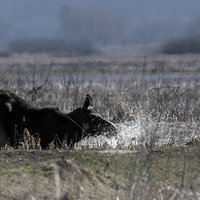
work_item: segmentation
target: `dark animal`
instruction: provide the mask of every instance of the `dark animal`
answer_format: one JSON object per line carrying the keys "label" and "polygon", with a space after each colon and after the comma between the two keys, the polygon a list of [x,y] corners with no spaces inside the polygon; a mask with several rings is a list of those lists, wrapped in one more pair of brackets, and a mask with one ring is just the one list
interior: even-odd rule
{"label": "dark animal", "polygon": [[88,94],[82,107],[76,109],[72,112],[68,114],[62,112],[57,108],[50,107],[38,108],[34,107],[10,91],[0,90],[0,145],[2,146],[9,141],[10,145],[14,147],[18,145],[20,141],[23,137],[23,133],[25,128],[33,135],[37,133],[41,140],[41,148],[46,149],[51,142],[57,137],[61,142],[65,139],[68,146],[72,145],[73,146],[83,138],[87,136],[92,136],[107,133],[108,135],[112,135],[116,134],[116,129],[114,125],[110,122],[102,118],[93,112],[91,107],[92,99]]}

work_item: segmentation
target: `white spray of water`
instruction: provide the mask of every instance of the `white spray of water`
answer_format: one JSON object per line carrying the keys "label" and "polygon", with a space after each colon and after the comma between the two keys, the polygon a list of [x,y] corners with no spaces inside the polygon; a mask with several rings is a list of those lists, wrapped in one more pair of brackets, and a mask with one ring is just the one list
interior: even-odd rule
{"label": "white spray of water", "polygon": [[92,149],[90,148],[105,149],[128,149],[143,148],[147,148],[152,145],[156,147],[167,145],[173,146],[184,145],[188,142],[192,141],[195,138],[200,137],[199,125],[194,122],[159,122],[150,118],[146,116],[140,116],[134,121],[130,121],[117,124],[118,133],[116,136],[108,137],[105,135],[101,135],[99,136],[86,138],[77,144],[77,148],[87,148]]}
{"label": "white spray of water", "polygon": [[105,135],[101,135],[99,136],[86,138],[80,142],[77,146],[77,148],[83,147],[92,148],[100,148],[119,149],[132,149],[136,147],[141,139],[143,131],[140,123],[137,123],[140,121],[128,121],[130,122],[126,122],[120,123],[116,125],[118,132],[119,133],[115,136],[107,137],[105,133]]}

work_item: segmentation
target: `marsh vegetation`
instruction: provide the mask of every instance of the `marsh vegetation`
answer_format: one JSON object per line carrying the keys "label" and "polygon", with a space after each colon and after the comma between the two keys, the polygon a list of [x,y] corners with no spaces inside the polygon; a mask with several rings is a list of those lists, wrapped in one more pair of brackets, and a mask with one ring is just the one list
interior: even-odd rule
{"label": "marsh vegetation", "polygon": [[[59,152],[50,150],[46,152],[8,149],[1,152],[2,163],[8,163],[7,168],[3,169],[3,164],[0,173],[4,176],[5,186],[11,179],[15,181],[19,180],[19,185],[24,186],[27,182],[26,178],[18,179],[22,174],[33,182],[29,185],[31,189],[25,190],[38,199],[49,199],[53,188],[61,188],[59,200],[68,192],[72,199],[111,199],[115,198],[124,199],[149,199],[148,197],[159,199],[200,199],[199,186],[200,182],[199,171],[199,148],[200,132],[199,128],[200,112],[200,76],[200,58],[196,55],[186,55],[182,56],[166,55],[127,57],[96,56],[76,57],[51,57],[43,55],[30,56],[26,55],[15,55],[8,57],[0,58],[0,87],[12,91],[36,107],[52,106],[57,107],[62,111],[67,113],[82,105],[86,94],[90,94],[93,98],[95,112],[104,118],[113,122],[118,128],[118,136],[108,138],[102,135],[87,138],[76,144],[74,150],[63,149]],[[77,181],[65,178],[59,181],[60,185],[54,186],[54,178],[49,185],[49,178],[54,177],[55,168],[48,166],[57,162],[62,156],[65,162],[72,158],[75,172],[71,173],[66,170],[62,172],[75,176],[75,180],[86,180],[77,185]],[[6,199],[20,199],[26,192],[16,193],[16,184],[9,191],[2,186],[0,194]],[[34,185],[44,183],[48,185],[47,189],[38,190]],[[99,187],[108,195],[103,197],[98,193],[92,194]],[[35,180],[31,178],[33,172],[40,175],[41,180]],[[31,155],[36,155],[42,160],[31,159]],[[75,187],[76,194],[71,190]],[[16,172],[16,166],[20,166]],[[115,152],[120,150],[120,154]]]}

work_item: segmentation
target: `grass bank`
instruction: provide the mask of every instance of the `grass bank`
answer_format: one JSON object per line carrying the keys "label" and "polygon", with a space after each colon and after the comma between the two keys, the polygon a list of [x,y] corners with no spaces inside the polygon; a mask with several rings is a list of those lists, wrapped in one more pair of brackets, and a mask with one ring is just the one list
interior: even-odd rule
{"label": "grass bank", "polygon": [[186,198],[195,199],[199,199],[200,173],[200,157],[199,153],[200,149],[197,147],[167,148],[151,151],[98,151],[94,150],[80,151],[32,151],[18,150],[0,151],[0,199],[30,199],[34,197],[36,199],[121,199],[151,199],[155,198],[162,199],[170,199],[173,195]]}

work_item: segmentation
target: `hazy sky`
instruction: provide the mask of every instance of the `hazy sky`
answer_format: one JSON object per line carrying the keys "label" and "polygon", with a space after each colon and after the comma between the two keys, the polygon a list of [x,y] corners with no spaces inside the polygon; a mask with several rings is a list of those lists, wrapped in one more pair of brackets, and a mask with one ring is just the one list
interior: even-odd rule
{"label": "hazy sky", "polygon": [[190,30],[187,29],[195,29],[196,24],[200,18],[200,0],[33,0],[0,0],[0,50],[10,42],[18,38],[37,37],[59,38],[63,37],[75,39],[80,38],[90,39],[94,42],[105,44],[111,42],[112,43],[140,43],[157,42],[182,35],[187,35]]}

